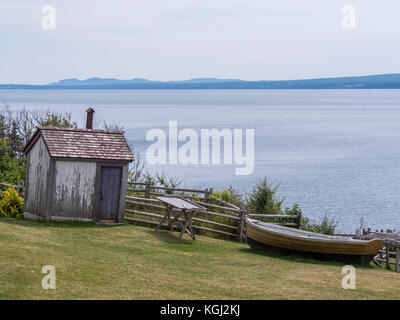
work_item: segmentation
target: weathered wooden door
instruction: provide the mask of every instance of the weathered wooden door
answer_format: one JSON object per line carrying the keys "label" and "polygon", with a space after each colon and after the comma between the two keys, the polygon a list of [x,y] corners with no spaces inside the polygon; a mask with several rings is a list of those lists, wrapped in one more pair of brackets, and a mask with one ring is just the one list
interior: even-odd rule
{"label": "weathered wooden door", "polygon": [[120,196],[121,180],[122,168],[118,167],[102,167],[101,170],[100,195],[99,200],[99,211],[97,217],[98,220],[116,220],[118,213]]}

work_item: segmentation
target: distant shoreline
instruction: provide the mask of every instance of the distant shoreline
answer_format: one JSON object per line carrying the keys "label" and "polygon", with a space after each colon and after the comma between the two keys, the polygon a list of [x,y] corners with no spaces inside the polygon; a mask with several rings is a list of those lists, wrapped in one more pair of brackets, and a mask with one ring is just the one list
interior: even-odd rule
{"label": "distant shoreline", "polygon": [[125,80],[110,78],[90,78],[85,80],[71,79],[67,79],[52,83],[43,85],[23,84],[0,84],[0,90],[24,89],[31,90],[52,90],[56,89],[61,90],[88,90],[92,89],[105,90],[115,89],[124,90],[144,90],[148,89],[171,90],[183,90],[230,89],[234,90],[241,89],[309,89],[344,89],[348,90],[361,89],[400,89],[400,74],[384,74],[380,75],[374,75],[351,77],[321,78],[313,79],[291,80],[265,81],[249,81],[237,79],[200,78],[181,81],[156,81],[134,78],[136,79]]}
{"label": "distant shoreline", "polygon": [[149,88],[134,87],[130,88],[110,87],[43,87],[35,88],[31,87],[27,88],[21,87],[2,87],[0,84],[0,90],[25,90],[29,91],[32,90],[36,91],[45,90],[101,90],[161,90],[165,91],[172,90],[183,90],[181,91],[190,90],[283,90],[281,91],[288,90],[327,90],[350,90],[348,91],[357,90],[399,90],[400,86],[396,87],[374,87],[352,88],[313,88],[252,88],[248,87],[244,88],[230,88],[220,87],[216,88],[212,87],[206,88],[200,88],[196,87],[184,88],[179,87],[175,88],[157,88],[153,87]]}
{"label": "distant shoreline", "polygon": [[144,88],[142,87],[131,87],[127,88],[119,87],[110,87],[108,86],[102,87],[49,87],[44,86],[38,87],[21,87],[17,86],[7,87],[0,85],[0,90],[166,90],[164,91],[173,90],[361,90],[396,90],[400,89],[400,85],[397,87],[371,87],[353,88],[337,87],[315,88],[310,87],[298,88],[294,88],[290,87],[286,88],[264,88],[256,87],[258,88],[248,87],[233,88],[231,87],[177,87],[171,88],[149,87]]}

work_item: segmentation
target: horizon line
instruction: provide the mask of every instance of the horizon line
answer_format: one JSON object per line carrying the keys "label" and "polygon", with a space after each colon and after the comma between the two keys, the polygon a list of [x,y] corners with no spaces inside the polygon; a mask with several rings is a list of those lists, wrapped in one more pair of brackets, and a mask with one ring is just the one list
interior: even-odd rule
{"label": "horizon line", "polygon": [[220,81],[241,82],[278,82],[301,81],[319,80],[330,79],[357,78],[362,77],[382,76],[395,75],[399,75],[400,72],[395,72],[391,73],[383,73],[373,74],[359,75],[341,76],[306,78],[289,79],[275,80],[246,80],[238,78],[227,78],[205,77],[197,77],[181,80],[153,80],[146,78],[141,77],[137,77],[125,79],[114,77],[101,77],[93,76],[93,77],[78,79],[80,78],[65,78],[55,81],[43,84],[21,83],[0,83],[1,86],[7,85],[20,86],[57,86],[60,81],[75,80],[80,82],[97,79],[102,80],[110,80],[125,81],[142,80],[147,82],[168,83],[185,82],[197,80],[211,80],[207,83],[212,83],[212,80]]}

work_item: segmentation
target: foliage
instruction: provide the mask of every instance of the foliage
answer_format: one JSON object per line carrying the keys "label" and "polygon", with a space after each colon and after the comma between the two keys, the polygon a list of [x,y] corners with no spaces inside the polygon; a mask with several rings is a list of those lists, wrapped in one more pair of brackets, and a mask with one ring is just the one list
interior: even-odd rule
{"label": "foliage", "polygon": [[162,186],[169,188],[178,188],[182,183],[183,182],[176,177],[171,177],[162,172],[161,174],[157,173],[155,177],[155,183]]}
{"label": "foliage", "polygon": [[334,235],[337,224],[337,222],[334,217],[332,217],[327,213],[326,213],[323,218],[321,222],[322,223],[310,223],[309,218],[305,217],[301,217],[301,224],[300,228],[307,231],[330,235]]}
{"label": "foliage", "polygon": [[15,184],[25,179],[26,163],[26,159],[23,153],[23,149],[33,133],[36,126],[76,127],[76,123],[71,121],[71,115],[67,113],[52,113],[49,111],[43,112],[29,111],[25,109],[14,111],[10,109],[8,105],[4,105],[0,110],[0,182]]}
{"label": "foliage", "polygon": [[133,183],[141,183],[145,182],[145,178],[144,171],[145,164],[141,157],[139,152],[135,150],[134,146],[130,144],[130,150],[131,148],[134,157],[134,161],[132,163],[129,168],[128,175],[128,182]]}
{"label": "foliage", "polygon": [[[249,212],[258,214],[273,215],[289,215],[298,216],[297,223],[297,227],[300,227],[300,223],[302,215],[301,209],[297,203],[294,203],[291,208],[286,206],[283,210],[282,206],[284,199],[279,198],[277,194],[278,186],[273,187],[270,183],[269,185],[265,176],[261,181],[257,182],[255,186],[251,192],[247,195],[246,202],[246,208]],[[281,219],[276,218],[274,219],[268,219],[268,222],[282,222]],[[262,221],[265,220],[262,218],[258,218]]]}
{"label": "foliage", "polygon": [[109,122],[102,120],[104,121],[97,122],[99,121],[95,121],[95,127],[103,130],[112,131],[121,131],[124,129],[122,125],[117,122]]}
{"label": "foliage", "polygon": [[291,209],[288,207],[285,208],[284,213],[286,215],[293,215],[302,216],[302,212],[301,209],[297,203],[294,203]]}
{"label": "foliage", "polygon": [[23,215],[24,199],[18,195],[18,194],[14,188],[9,188],[4,192],[3,192],[1,197],[0,200],[0,216],[19,218]]}
{"label": "foliage", "polygon": [[70,118],[71,117],[65,117],[64,115],[60,114],[47,114],[46,120],[41,123],[42,126],[49,126],[56,127],[71,128],[76,127],[76,123],[71,123]]}
{"label": "foliage", "polygon": [[[174,189],[174,188],[178,188],[182,183],[183,182],[176,177],[174,177],[168,176],[165,172],[159,173],[155,173],[157,174],[153,175],[147,172],[143,177],[144,181],[148,182],[152,185],[162,186],[162,187]],[[167,190],[166,193],[169,194],[175,193],[171,190]]]}
{"label": "foliage", "polygon": [[282,214],[282,210],[281,207],[284,199],[280,199],[277,195],[278,186],[274,187],[267,182],[267,178],[265,177],[261,181],[257,182],[255,186],[251,192],[247,195],[246,202],[246,206],[248,210],[254,213],[261,214]]}
{"label": "foliage", "polygon": [[[23,151],[26,144],[32,136],[37,126],[46,126],[70,128],[77,128],[76,122],[72,121],[71,113],[47,111],[32,111],[24,108],[20,110],[13,110],[6,104],[0,108],[0,182],[4,182],[12,184],[16,184],[20,181],[24,180],[25,176],[25,172],[26,160]],[[122,130],[121,126],[104,121],[99,126],[107,130]],[[140,175],[143,170],[142,163],[135,160],[134,165],[136,164],[135,169],[139,169],[136,174]],[[139,157],[134,158],[139,159]]]}
{"label": "foliage", "polygon": [[[273,188],[268,184],[265,178],[255,186],[252,193],[246,198],[242,193],[231,186],[223,190],[213,192],[208,199],[208,203],[227,207],[219,199],[226,203],[230,203],[242,209],[252,213],[261,213],[258,211],[249,209],[249,207],[253,208],[257,207],[253,203],[261,203],[262,208],[267,208],[261,212],[265,214],[290,215],[301,217],[302,213],[298,204],[294,204],[291,208],[287,207],[283,210],[281,207],[283,201],[276,196],[277,188]],[[165,173],[153,175],[146,173],[144,181],[148,181],[152,184],[172,188],[178,187],[181,182],[176,178],[167,177]],[[238,227],[238,221],[229,217],[214,215],[209,215],[204,213],[198,212],[196,218],[219,223],[235,227]],[[208,231],[195,229],[196,234],[206,234],[213,237],[219,238],[232,239],[229,235],[216,234]],[[190,196],[196,201],[201,201],[200,197],[194,193],[192,194],[170,190],[162,191],[167,194],[176,194]],[[289,222],[296,221],[298,228],[300,225],[300,219],[282,218],[273,218],[275,219],[268,218],[266,222],[283,222],[289,219]],[[127,203],[127,208],[143,211],[149,211],[147,207],[137,204],[133,204]],[[229,210],[213,206],[212,211],[216,213],[233,214]],[[202,221],[196,221],[196,225],[202,227],[210,228],[210,224]],[[163,215],[165,210],[155,208],[150,211],[158,214]],[[143,191],[137,192],[131,191],[127,194],[143,196]],[[235,233],[234,229],[227,227],[222,227],[225,232]],[[264,222],[265,218],[257,218]],[[271,207],[275,209],[274,211],[269,210]],[[138,218],[143,218],[140,216],[132,216]]]}
{"label": "foliage", "polygon": [[12,184],[16,185],[20,181],[24,180],[25,174],[25,159],[19,159],[10,157],[9,152],[10,147],[3,137],[0,141],[0,182]]}
{"label": "foliage", "polygon": [[[214,192],[213,191],[212,196],[220,199],[224,201],[232,204],[240,208],[242,208],[245,206],[243,198],[243,195],[237,190],[231,186],[227,189],[225,189],[221,191]],[[213,203],[220,204],[215,200],[213,201],[211,197],[211,202]]]}
{"label": "foliage", "polygon": [[4,139],[9,147],[8,154],[11,158],[23,158],[24,156],[22,150],[31,137],[37,126],[73,127],[77,127],[76,122],[71,121],[71,114],[62,112],[53,112],[49,110],[45,111],[31,111],[24,108],[20,110],[11,110],[7,104],[0,108],[0,138]]}
{"label": "foliage", "polygon": [[294,203],[291,209],[288,207],[285,208],[284,213],[286,215],[294,215],[299,217],[299,219],[297,221],[298,225],[296,226],[299,227],[301,226],[301,222],[303,218],[302,217],[302,211],[298,204],[296,203]]}

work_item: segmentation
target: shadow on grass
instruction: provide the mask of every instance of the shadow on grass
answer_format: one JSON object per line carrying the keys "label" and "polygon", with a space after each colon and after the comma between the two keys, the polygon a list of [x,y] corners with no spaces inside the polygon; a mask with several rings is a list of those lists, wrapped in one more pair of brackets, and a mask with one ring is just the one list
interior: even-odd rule
{"label": "shadow on grass", "polygon": [[186,245],[193,245],[195,244],[195,240],[189,239],[191,240],[185,239],[179,239],[179,233],[177,232],[172,232],[163,230],[157,231],[157,232],[153,230],[154,231],[145,231],[145,233],[154,237],[161,241],[169,244]]}
{"label": "shadow on grass", "polygon": [[[323,261],[314,259],[310,257],[304,257],[294,254],[286,254],[271,252],[266,252],[258,249],[254,249],[250,248],[240,248],[239,251],[248,254],[270,257],[271,258],[275,258],[290,262],[295,262],[305,264],[314,264],[322,265],[337,266],[341,267],[347,264],[335,261]],[[367,269],[374,269],[374,267],[370,265],[366,266],[354,265],[358,268]]]}
{"label": "shadow on grass", "polygon": [[[11,224],[15,224],[20,225],[25,227],[34,228],[46,227],[53,228],[109,228],[109,226],[101,225],[96,224],[92,222],[66,221],[36,221],[20,218],[5,218],[0,218],[0,222]],[[118,226],[113,226],[116,227]]]}

